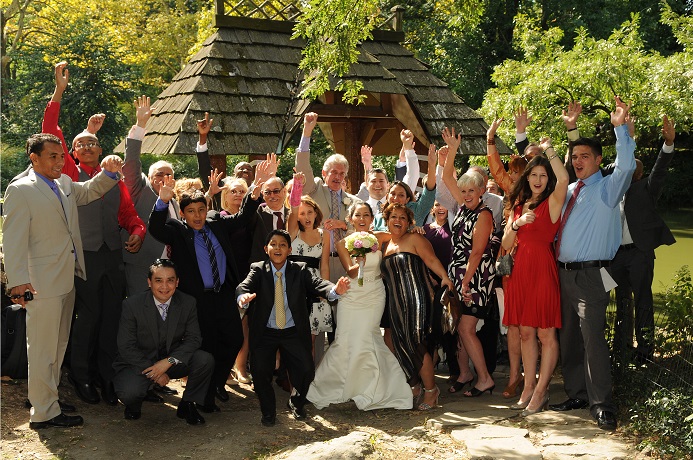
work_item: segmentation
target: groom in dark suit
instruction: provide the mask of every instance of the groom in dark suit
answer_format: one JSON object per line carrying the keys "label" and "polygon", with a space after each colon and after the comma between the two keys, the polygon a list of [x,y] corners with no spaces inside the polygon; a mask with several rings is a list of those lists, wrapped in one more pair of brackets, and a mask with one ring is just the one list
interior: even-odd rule
{"label": "groom in dark suit", "polygon": [[206,423],[196,408],[196,403],[203,405],[214,367],[214,359],[210,353],[200,350],[202,341],[194,298],[176,290],[179,282],[175,264],[167,259],[158,259],[150,267],[148,278],[150,290],[131,296],[124,301],[117,339],[118,355],[113,365],[115,370],[114,385],[117,396],[125,405],[125,418],[132,420],[139,419],[141,415],[141,406],[150,386],[156,384],[166,386],[170,379],[188,376],[187,384],[176,414],[192,425]]}
{"label": "groom in dark suit", "polygon": [[272,383],[272,379],[277,349],[281,352],[282,359],[286,365],[295,394],[289,398],[288,406],[296,420],[304,419],[306,415],[304,407],[309,386],[314,376],[309,320],[310,298],[319,297],[335,300],[349,289],[349,278],[341,277],[336,285],[313,275],[303,263],[286,261],[291,249],[291,238],[286,230],[273,230],[267,237],[265,250],[270,260],[252,264],[249,275],[236,289],[237,302],[241,308],[249,308],[249,340],[252,372],[254,377],[255,391],[260,401],[263,426],[274,426],[276,419],[276,402]]}

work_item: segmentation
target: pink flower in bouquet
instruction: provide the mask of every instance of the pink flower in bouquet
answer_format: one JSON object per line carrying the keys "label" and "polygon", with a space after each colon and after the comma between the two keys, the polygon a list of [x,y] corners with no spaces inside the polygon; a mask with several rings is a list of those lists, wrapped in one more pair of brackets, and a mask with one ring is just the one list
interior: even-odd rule
{"label": "pink flower in bouquet", "polygon": [[361,240],[358,240],[354,241],[354,247],[357,248],[362,248],[363,246],[363,242]]}
{"label": "pink flower in bouquet", "polygon": [[378,247],[377,243],[375,244],[371,247],[371,251],[374,252],[376,252],[378,249]]}

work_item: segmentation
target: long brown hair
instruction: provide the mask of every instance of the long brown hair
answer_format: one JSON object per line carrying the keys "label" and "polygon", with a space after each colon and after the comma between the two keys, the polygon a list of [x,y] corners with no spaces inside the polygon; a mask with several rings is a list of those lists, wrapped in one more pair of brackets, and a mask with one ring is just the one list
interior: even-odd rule
{"label": "long brown hair", "polygon": [[541,155],[536,155],[529,163],[523,172],[521,176],[515,183],[508,197],[508,205],[512,211],[513,206],[524,205],[528,200],[532,198],[532,192],[528,180],[528,176],[535,167],[541,166],[545,168],[548,176],[547,186],[536,201],[530,204],[529,209],[535,209],[554,191],[557,180],[549,161],[547,158]]}

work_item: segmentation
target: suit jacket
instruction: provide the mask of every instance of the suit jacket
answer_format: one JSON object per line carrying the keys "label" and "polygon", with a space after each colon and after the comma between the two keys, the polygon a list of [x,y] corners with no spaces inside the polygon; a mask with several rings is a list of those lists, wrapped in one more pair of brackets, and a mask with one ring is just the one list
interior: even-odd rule
{"label": "suit jacket", "polygon": [[74,182],[64,173],[56,182],[60,192],[62,203],[51,189],[32,169],[23,177],[12,182],[5,192],[4,211],[3,245],[9,287],[30,283],[37,292],[46,297],[64,295],[73,289],[75,275],[85,279],[85,267],[77,207],[98,199],[119,182],[101,172],[87,182]]}
{"label": "suit jacket", "polygon": [[[265,242],[270,231],[274,230],[274,216],[263,209],[266,205],[263,203],[258,208],[251,219],[250,224],[248,228],[252,235],[252,246],[250,256],[250,263],[263,261],[268,259],[267,255],[264,251]],[[286,227],[287,224],[289,209],[283,206],[283,218]]]}
{"label": "suit jacket", "polygon": [[[140,372],[164,357],[159,356],[159,338],[157,322],[160,314],[154,302],[153,294],[149,290],[129,297],[123,301],[122,313],[117,338],[118,354],[113,364],[115,371],[131,366]],[[175,358],[188,365],[193,354],[203,344],[197,316],[195,298],[176,290],[171,300],[166,321],[167,329],[166,347],[167,355]]]}
{"label": "suit jacket", "polygon": [[[204,283],[199,269],[194,246],[194,231],[183,222],[179,220],[169,218],[167,209],[160,211],[152,209],[149,219],[149,233],[162,242],[171,246],[171,259],[177,266],[180,281],[179,287],[181,291],[193,296],[198,300],[202,298],[204,291]],[[250,193],[245,197],[240,210],[237,214],[223,216],[216,212],[209,214],[206,221],[219,242],[226,255],[227,262],[225,282],[234,288],[240,281],[239,272],[233,257],[233,247],[236,242],[232,242],[230,237],[233,232],[248,225],[251,217],[257,209],[260,201],[252,199]]]}
{"label": "suit jacket", "polygon": [[625,195],[624,209],[629,231],[634,243],[642,251],[649,252],[664,244],[669,245],[675,243],[675,239],[667,225],[656,211],[656,205],[662,191],[667,173],[668,166],[675,152],[666,153],[661,149],[654,166],[649,176],[631,184]]}
{"label": "suit jacket", "polygon": [[[142,171],[141,154],[142,141],[127,137],[126,141],[123,171],[125,184],[133,202],[138,215],[147,226],[150,214],[158,197],[152,188],[148,178]],[[145,238],[141,247],[137,253],[131,253],[123,248],[123,259],[126,264],[149,266],[153,261],[162,256],[165,244],[155,238]],[[124,244],[128,239],[129,234],[121,229],[121,238]],[[179,216],[179,207],[174,198],[172,202],[176,216]]]}
{"label": "suit jacket", "polygon": [[[314,177],[312,169],[310,165],[310,152],[296,152],[296,170],[305,173],[306,183],[303,190],[303,194],[311,196],[318,204],[323,214],[323,221],[329,218],[331,209],[331,193],[329,188],[323,181],[322,177]],[[340,219],[344,221],[347,216],[347,211],[350,205],[359,198],[351,194],[343,192],[340,213]]]}
{"label": "suit jacket", "polygon": [[[318,297],[327,298],[334,284],[312,274],[305,263],[286,261],[285,287],[289,308],[302,344],[310,351],[312,347],[309,318],[310,308],[312,303],[309,299]],[[252,264],[250,272],[244,281],[240,283],[236,289],[236,297],[246,293],[256,293],[257,297],[252,301],[249,307],[249,345],[251,349],[256,348],[261,340],[274,305],[274,290],[275,282],[271,267],[271,262],[269,260]]]}

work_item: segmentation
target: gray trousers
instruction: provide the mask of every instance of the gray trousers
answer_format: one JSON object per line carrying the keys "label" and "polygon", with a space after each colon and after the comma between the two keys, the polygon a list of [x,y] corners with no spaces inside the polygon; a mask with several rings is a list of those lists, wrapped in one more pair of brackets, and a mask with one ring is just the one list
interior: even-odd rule
{"label": "gray trousers", "polygon": [[[171,367],[166,374],[172,379],[188,376],[186,387],[181,400],[204,404],[206,395],[214,368],[214,359],[210,353],[198,349],[193,354],[189,364],[178,364]],[[151,380],[141,374],[141,370],[131,367],[126,367],[117,371],[113,380],[115,391],[119,399],[125,404],[136,410],[140,408],[148,390],[152,384]]]}
{"label": "gray trousers", "polygon": [[609,301],[609,292],[605,291],[599,268],[592,268],[577,270],[559,269],[561,293],[562,327],[559,331],[562,370],[564,381],[564,388],[569,398],[588,400],[590,404],[590,412],[594,417],[603,410],[615,411],[612,399],[612,381],[609,348],[605,337],[606,311]]}

